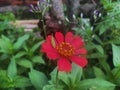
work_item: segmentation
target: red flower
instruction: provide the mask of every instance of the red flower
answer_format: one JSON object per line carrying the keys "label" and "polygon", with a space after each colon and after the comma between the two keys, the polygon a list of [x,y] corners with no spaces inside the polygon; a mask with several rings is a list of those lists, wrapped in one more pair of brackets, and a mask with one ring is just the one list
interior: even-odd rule
{"label": "red flower", "polygon": [[83,47],[85,44],[81,37],[77,36],[74,37],[72,33],[70,32],[68,32],[65,36],[65,38],[62,33],[58,32],[55,33],[55,38],[52,37],[54,36],[49,35],[46,39],[46,41],[42,44],[42,48],[41,52],[43,52],[47,54],[48,58],[52,59],[53,60],[57,60],[57,62],[58,70],[61,71],[70,72],[72,68],[71,62],[73,62],[78,65],[82,67],[85,67],[87,63],[87,59],[83,56],[87,54],[87,52],[85,48]]}

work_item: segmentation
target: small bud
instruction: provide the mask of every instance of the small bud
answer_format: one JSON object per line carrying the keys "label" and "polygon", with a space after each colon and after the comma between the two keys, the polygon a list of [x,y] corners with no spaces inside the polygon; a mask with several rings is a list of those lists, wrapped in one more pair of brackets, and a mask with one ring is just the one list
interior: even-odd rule
{"label": "small bud", "polygon": [[91,27],[91,31],[93,31],[93,27]]}
{"label": "small bud", "polygon": [[68,22],[70,22],[68,18],[66,18],[64,19]]}
{"label": "small bud", "polygon": [[61,24],[63,23],[59,20],[58,23]]}
{"label": "small bud", "polygon": [[64,19],[68,22],[69,22],[69,19],[67,18]]}
{"label": "small bud", "polygon": [[103,14],[99,13],[99,17],[103,16],[101,15]]}
{"label": "small bud", "polygon": [[83,18],[83,13],[80,14],[81,18]]}
{"label": "small bud", "polygon": [[73,13],[73,19],[76,19],[76,17]]}
{"label": "small bud", "polygon": [[28,11],[33,12],[33,10],[31,9]]}
{"label": "small bud", "polygon": [[40,6],[40,2],[38,0],[37,5],[38,6]]}

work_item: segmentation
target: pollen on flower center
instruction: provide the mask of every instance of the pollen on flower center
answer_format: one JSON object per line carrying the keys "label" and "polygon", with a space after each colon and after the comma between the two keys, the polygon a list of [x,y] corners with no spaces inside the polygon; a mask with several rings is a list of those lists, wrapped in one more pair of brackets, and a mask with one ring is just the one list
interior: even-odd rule
{"label": "pollen on flower center", "polygon": [[63,55],[61,56],[69,57],[74,55],[74,47],[69,43],[63,42],[57,46],[56,47],[57,50],[59,54]]}

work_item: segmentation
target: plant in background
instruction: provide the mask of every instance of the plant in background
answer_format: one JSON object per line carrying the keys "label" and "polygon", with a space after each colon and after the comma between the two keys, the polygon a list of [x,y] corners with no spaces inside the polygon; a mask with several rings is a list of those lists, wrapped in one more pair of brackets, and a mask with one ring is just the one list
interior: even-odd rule
{"label": "plant in background", "polygon": [[[41,0],[39,1],[38,1],[36,6],[33,6],[31,3],[30,8],[30,12],[36,13],[37,14],[39,19],[40,19],[39,23],[42,24],[39,26],[42,26],[43,31],[42,29],[43,33],[44,31],[44,35],[42,36],[46,37],[46,27],[45,23],[44,18],[46,15],[51,6],[50,1],[48,0]],[[40,27],[40,28],[41,28],[42,27]]]}
{"label": "plant in background", "polygon": [[[54,33],[47,36],[45,42],[42,37],[35,36],[34,32],[24,32],[23,28],[18,28],[14,27],[9,24],[9,19],[11,20],[14,18],[8,18],[14,16],[11,14],[6,16],[0,13],[0,19],[2,20],[0,23],[0,89],[13,90],[17,89],[24,90],[119,90],[120,86],[120,54],[119,56],[120,50],[120,36],[119,29],[120,31],[119,23],[120,25],[119,15],[120,9],[119,5],[120,1],[114,2],[111,0],[103,0],[99,1],[104,5],[100,9],[101,17],[97,17],[98,13],[99,12],[94,12],[94,14],[97,14],[95,18],[95,22],[91,24],[90,22],[90,18],[84,18],[84,14],[81,14],[81,17],[74,15],[70,15],[69,20],[73,16],[73,21],[71,20],[67,22],[68,27],[61,27],[63,23],[58,25],[58,17],[62,15],[57,11],[55,12],[56,8],[54,8],[54,15],[47,16],[47,20],[45,21],[46,17],[44,17],[46,11],[53,10],[51,9],[53,2],[55,6],[61,3],[56,4],[57,0],[51,0],[49,4],[44,3],[48,0],[41,0],[43,3],[38,3],[38,7],[32,6],[32,13],[33,11],[40,15],[41,15],[40,20],[43,20],[41,26],[45,29],[50,29],[54,31]],[[64,4],[69,3],[70,0],[64,0]],[[72,32],[66,30],[70,30],[72,29],[75,35],[75,37]],[[53,21],[55,16],[57,18],[55,22]],[[80,1],[78,0],[72,0],[71,2]],[[56,32],[59,28],[61,32]],[[68,7],[66,7],[66,15]],[[49,28],[45,26],[48,24]],[[82,3],[85,0],[81,0]],[[61,31],[63,29],[64,33]],[[46,33],[46,30],[43,32]],[[55,67],[56,65],[57,63],[57,67]],[[94,2],[94,0],[91,1]],[[49,6],[50,3],[50,8]],[[72,11],[74,10],[69,10]],[[63,21],[64,23],[64,18]]]}
{"label": "plant in background", "polygon": [[[37,65],[41,65],[43,66],[42,70],[44,67],[44,66],[45,62],[43,60],[41,55],[37,49],[39,49],[40,46],[42,41],[42,38],[40,38],[36,37],[34,33],[32,31],[31,33],[27,32],[24,31],[24,28],[18,28],[14,26],[10,25],[10,20],[12,20],[14,19],[13,18],[9,18],[12,17],[11,14],[4,16],[4,14],[0,14],[2,17],[1,16],[0,27],[0,78],[0,89],[13,90],[16,88],[25,89],[27,87],[33,86],[32,85],[31,81],[30,83],[30,78],[25,75],[29,73],[30,68],[35,67],[37,62]],[[32,44],[35,43],[34,45]]]}
{"label": "plant in background", "polygon": [[[85,72],[86,77],[88,78],[93,77],[91,78],[95,77],[103,79],[113,83],[116,85],[116,88],[115,88],[111,90],[115,90],[119,89],[120,86],[119,81],[119,61],[120,60],[119,56],[118,52],[119,53],[120,36],[119,31],[120,27],[119,26],[120,22],[119,21],[119,2],[120,4],[119,0],[116,2],[112,2],[112,0],[101,0],[101,3],[103,3],[103,7],[101,9],[105,10],[102,13],[101,11],[102,16],[100,17],[100,21],[95,23],[92,29],[90,25],[89,26],[89,22],[82,24],[84,25],[80,25],[84,22],[80,19],[81,20],[80,24],[81,23],[76,29],[75,27],[75,31],[79,34],[84,38],[86,42],[86,46],[88,53],[87,57],[88,57],[89,64],[87,65],[88,67]],[[101,90],[106,90],[105,88]],[[82,29],[81,27],[82,26]]]}

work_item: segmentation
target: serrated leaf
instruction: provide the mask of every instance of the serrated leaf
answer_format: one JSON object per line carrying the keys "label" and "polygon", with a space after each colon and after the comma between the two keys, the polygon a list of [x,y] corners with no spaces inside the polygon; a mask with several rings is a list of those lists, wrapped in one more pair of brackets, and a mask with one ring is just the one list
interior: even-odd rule
{"label": "serrated leaf", "polygon": [[31,82],[37,90],[42,90],[45,85],[47,84],[48,80],[44,73],[41,72],[33,69],[31,69],[31,71],[29,73],[29,77],[31,81]]}
{"label": "serrated leaf", "polygon": [[113,57],[113,63],[115,67],[120,67],[120,46],[115,46],[117,45],[112,44]]}
{"label": "serrated leaf", "polygon": [[27,39],[28,41],[29,36],[30,35],[26,34],[25,35],[19,38],[18,39],[16,43],[14,45],[14,49],[16,50],[20,49],[23,44]]}
{"label": "serrated leaf", "polygon": [[7,73],[8,77],[12,78],[13,79],[17,74],[17,69],[15,59],[16,58],[12,57],[9,64]]}

